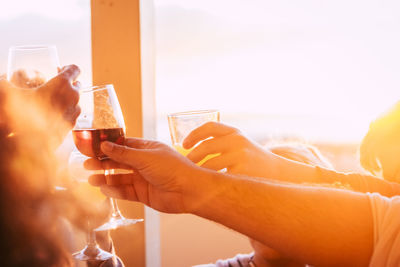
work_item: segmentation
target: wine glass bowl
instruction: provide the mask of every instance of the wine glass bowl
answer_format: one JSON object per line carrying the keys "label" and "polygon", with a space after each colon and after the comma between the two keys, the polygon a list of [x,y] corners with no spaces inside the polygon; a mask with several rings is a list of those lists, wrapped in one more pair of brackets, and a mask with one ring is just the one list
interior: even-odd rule
{"label": "wine glass bowl", "polygon": [[32,46],[26,45],[28,46],[14,46],[9,48],[7,75],[7,79],[17,87],[28,89],[34,89],[42,85],[53,77],[57,75],[60,65],[56,47],[52,45],[46,45]]}

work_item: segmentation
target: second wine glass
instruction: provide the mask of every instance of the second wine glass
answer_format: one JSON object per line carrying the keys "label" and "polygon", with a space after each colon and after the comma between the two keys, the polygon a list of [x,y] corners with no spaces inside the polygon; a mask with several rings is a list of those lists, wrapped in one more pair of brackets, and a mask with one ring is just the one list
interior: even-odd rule
{"label": "second wine glass", "polygon": [[[96,240],[96,233],[94,230],[93,219],[88,215],[87,221],[86,232],[87,236],[85,248],[72,254],[73,258],[80,261],[105,261],[114,257],[114,255],[100,248]],[[68,165],[69,172],[71,177],[80,185],[76,186],[83,192],[87,195],[88,187],[86,185],[88,181],[87,178],[91,173],[83,168],[84,161],[89,158],[77,151],[73,151],[70,155]],[[93,208],[93,203],[84,203],[84,205],[87,205]],[[93,195],[91,195],[89,200],[93,200]]]}
{"label": "second wine glass", "polygon": [[17,87],[28,89],[34,89],[40,86],[55,76],[56,76],[60,67],[56,46],[52,45],[25,45],[23,46],[14,46],[9,48],[7,79]]}
{"label": "second wine glass", "polygon": [[[81,113],[73,130],[74,143],[79,151],[84,155],[102,160],[107,159],[106,155],[102,153],[100,146],[102,142],[107,141],[113,142],[119,144],[124,144],[125,136],[125,125],[122,113],[113,85],[95,86],[83,89],[80,93],[80,101]],[[110,198],[111,205],[113,210],[108,222],[97,228],[96,231],[102,231],[130,225],[143,221],[143,219],[128,219],[122,216],[115,199]],[[104,172],[107,180],[115,171],[107,168]]]}

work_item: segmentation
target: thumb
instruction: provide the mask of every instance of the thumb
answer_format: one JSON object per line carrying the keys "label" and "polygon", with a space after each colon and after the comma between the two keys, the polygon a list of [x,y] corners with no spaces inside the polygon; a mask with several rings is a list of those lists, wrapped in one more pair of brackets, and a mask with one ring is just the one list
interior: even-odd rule
{"label": "thumb", "polygon": [[144,155],[144,151],[143,151],[125,146],[116,144],[111,142],[106,141],[101,144],[101,148],[102,152],[106,154],[108,156],[113,160],[117,162],[126,164],[138,170],[142,168]]}

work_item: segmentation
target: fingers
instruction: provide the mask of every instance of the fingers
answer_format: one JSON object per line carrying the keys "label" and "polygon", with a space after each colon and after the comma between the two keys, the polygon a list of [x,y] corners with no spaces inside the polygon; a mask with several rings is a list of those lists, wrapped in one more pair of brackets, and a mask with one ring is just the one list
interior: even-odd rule
{"label": "fingers", "polygon": [[91,175],[89,178],[89,183],[94,186],[101,186],[106,184],[107,185],[112,186],[129,185],[134,183],[135,176],[136,176],[140,175],[136,173],[130,173],[126,174],[115,174],[111,175],[97,174]]}
{"label": "fingers", "polygon": [[208,122],[192,131],[185,139],[183,143],[183,148],[188,149],[192,147],[200,141],[201,141],[210,137],[217,137],[226,135],[234,133],[239,133],[239,130],[233,127],[217,122]]}
{"label": "fingers", "polygon": [[77,105],[79,101],[79,92],[77,88],[80,88],[75,86],[70,83],[60,83],[58,87],[54,93],[51,98],[53,104],[60,107],[61,108],[66,108]]}
{"label": "fingers", "polygon": [[72,83],[74,81],[75,81],[80,74],[80,70],[78,66],[74,65],[67,65],[62,68],[61,71],[58,76],[60,76]]}
{"label": "fingers", "polygon": [[37,90],[40,98],[45,101],[48,101],[50,105],[62,111],[63,112],[67,109],[73,107],[77,105],[79,100],[79,94],[80,82],[75,81],[78,76],[80,72],[79,68],[74,65],[70,65],[61,69],[61,71],[58,75],[42,86]]}
{"label": "fingers", "polygon": [[152,147],[159,143],[155,141],[152,141],[139,138],[126,138],[125,141],[125,145],[131,148],[143,149],[147,149]]}
{"label": "fingers", "polygon": [[209,159],[201,165],[201,167],[218,171],[223,169],[225,168],[229,168],[233,165],[235,164],[235,160],[236,156],[235,153],[227,153],[229,154],[224,154],[213,157]]}
{"label": "fingers", "polygon": [[81,108],[79,106],[75,106],[68,109],[67,110],[64,114],[64,120],[68,122],[71,126],[75,125],[77,119],[81,112]]}
{"label": "fingers", "polygon": [[126,200],[135,201],[139,201],[138,197],[137,196],[133,185],[112,186],[106,185],[102,185],[100,188],[102,193],[107,196],[113,198]]}
{"label": "fingers", "polygon": [[221,137],[209,139],[202,142],[190,152],[187,156],[187,158],[196,163],[200,161],[205,157],[210,154],[223,153],[227,152],[233,148],[231,147],[235,148],[234,143],[234,136],[230,135],[229,135]]}
{"label": "fingers", "polygon": [[103,174],[97,174],[89,176],[88,180],[91,185],[96,186],[101,186],[106,184],[106,182],[105,175]]}
{"label": "fingers", "polygon": [[146,152],[144,150],[134,149],[136,148],[131,148],[127,146],[123,146],[113,143],[106,141],[101,144],[101,150],[108,156],[113,160],[120,163],[128,165],[134,168],[139,170],[143,168],[142,163],[143,165],[143,160],[146,156]]}
{"label": "fingers", "polygon": [[105,175],[99,174],[93,175],[89,177],[89,183],[95,186],[100,187],[102,192],[106,195],[110,197],[129,200],[134,201],[139,201],[145,204],[149,203],[148,194],[148,183],[141,177],[139,173],[135,172],[136,173],[124,174]]}
{"label": "fingers", "polygon": [[84,163],[84,167],[89,170],[103,170],[107,168],[110,169],[128,169],[128,170],[132,169],[129,165],[125,164],[122,164],[108,159],[106,160],[100,160],[93,158],[88,158]]}

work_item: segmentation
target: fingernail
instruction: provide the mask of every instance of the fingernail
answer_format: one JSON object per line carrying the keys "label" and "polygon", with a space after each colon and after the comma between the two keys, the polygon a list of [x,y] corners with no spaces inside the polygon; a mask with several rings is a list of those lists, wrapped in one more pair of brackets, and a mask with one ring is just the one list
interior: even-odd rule
{"label": "fingernail", "polygon": [[102,143],[101,146],[101,150],[106,153],[109,152],[111,152],[113,150],[114,144],[110,142],[106,141]]}

